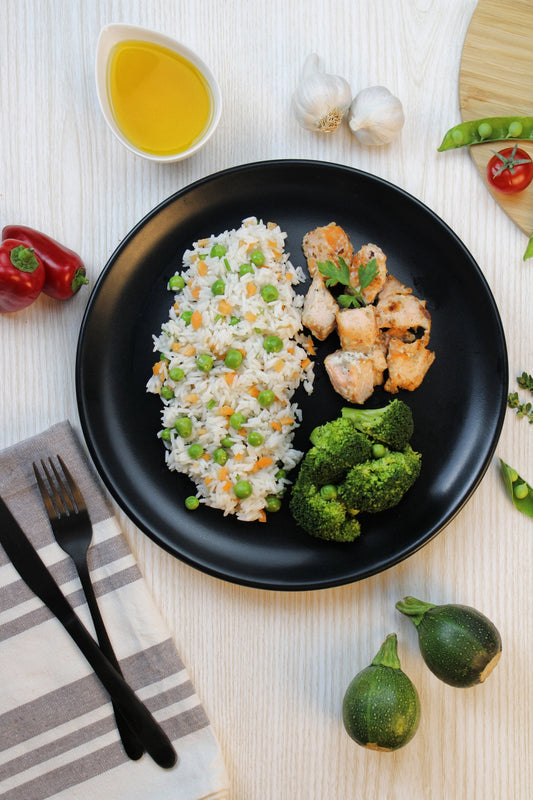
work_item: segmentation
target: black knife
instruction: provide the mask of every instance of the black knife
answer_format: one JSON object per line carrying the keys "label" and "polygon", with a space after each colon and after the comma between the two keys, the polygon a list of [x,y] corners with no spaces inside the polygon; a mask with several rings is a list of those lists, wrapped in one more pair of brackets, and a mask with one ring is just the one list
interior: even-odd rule
{"label": "black knife", "polygon": [[171,768],[177,762],[177,754],[168,736],[123,678],[104,655],[95,641],[79,619],[22,529],[0,496],[0,542],[15,568],[29,588],[36,594],[61,623],[77,645],[91,666],[106,690],[136,731],[146,750],[158,765],[165,768]]}

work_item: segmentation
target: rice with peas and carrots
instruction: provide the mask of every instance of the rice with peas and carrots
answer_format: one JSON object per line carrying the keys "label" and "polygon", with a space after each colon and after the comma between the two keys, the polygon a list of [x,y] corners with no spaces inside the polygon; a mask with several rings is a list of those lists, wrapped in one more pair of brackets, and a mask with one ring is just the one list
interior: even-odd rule
{"label": "rice with peas and carrots", "polygon": [[301,382],[310,394],[314,381],[312,340],[302,333],[301,311],[304,298],[292,288],[305,279],[303,270],[292,265],[284,249],[286,236],[277,225],[249,217],[238,228],[200,240],[183,254],[183,269],[168,282],[175,300],[158,336],[154,336],[154,348],[160,355],[146,389],[160,395],[163,404],[161,437],[166,447],[165,457],[168,468],[186,474],[195,482],[198,501],[245,521],[266,520],[266,511],[275,510],[287,482],[286,473],[297,465],[303,454],[292,446],[295,429],[301,420],[301,411],[291,398]]}

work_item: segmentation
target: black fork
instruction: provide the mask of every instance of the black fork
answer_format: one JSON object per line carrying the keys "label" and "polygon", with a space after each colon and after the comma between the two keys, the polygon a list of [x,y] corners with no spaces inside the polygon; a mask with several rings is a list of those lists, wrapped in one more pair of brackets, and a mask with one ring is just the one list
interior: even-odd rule
{"label": "black fork", "polygon": [[[52,459],[48,459],[48,466],[43,459],[41,465],[44,478],[35,462],[33,467],[37,482],[49,520],[57,543],[71,558],[77,570],[92,618],[98,641],[102,651],[117,670],[122,674],[121,669],[111,643],[100,612],[90,576],[87,557],[93,535],[92,524],[82,494],[63,461],[58,454],[59,469]],[[143,746],[117,706],[113,703],[113,708],[117,726],[124,748],[129,758],[137,761],[144,753]]]}

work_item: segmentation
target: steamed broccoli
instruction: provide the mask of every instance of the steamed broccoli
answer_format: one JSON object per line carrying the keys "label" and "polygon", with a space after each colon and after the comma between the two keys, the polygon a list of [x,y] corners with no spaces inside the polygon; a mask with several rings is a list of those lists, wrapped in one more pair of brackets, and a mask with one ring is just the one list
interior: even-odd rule
{"label": "steamed broccoli", "polygon": [[374,409],[352,408],[342,408],[342,418],[350,420],[357,429],[369,437],[388,446],[394,451],[402,451],[410,440],[414,429],[413,417],[410,407],[399,399],[395,399],[386,406]]}
{"label": "steamed broccoli", "polygon": [[348,473],[345,480],[338,488],[338,498],[345,503],[347,507],[353,510],[374,513],[382,511],[397,505],[407,491],[414,484],[420,473],[420,455],[408,445],[401,451],[392,451],[380,458],[355,465]]}
{"label": "steamed broccoli", "polygon": [[306,455],[302,466],[307,472],[312,482],[319,485],[339,483],[353,465],[364,461],[372,457],[372,442],[363,434],[359,432],[349,420],[340,417],[316,428],[310,433],[310,440],[313,445]]}
{"label": "steamed broccoli", "polygon": [[413,431],[413,420],[410,408],[403,401],[393,400],[387,407],[373,410],[344,408],[341,416],[314,429],[310,435],[311,447],[303,459],[298,476],[291,493],[290,510],[296,522],[308,533],[318,538],[349,543],[360,535],[361,527],[356,515],[360,512],[375,513],[395,506],[420,475],[421,457],[408,443]]}
{"label": "steamed broccoli", "polygon": [[296,522],[309,534],[315,537],[331,541],[348,542],[353,541],[360,533],[360,526],[358,521],[348,513],[345,504],[334,497],[326,499],[321,495],[319,487],[309,481],[305,471],[301,470],[293,487],[290,500],[290,510]]}

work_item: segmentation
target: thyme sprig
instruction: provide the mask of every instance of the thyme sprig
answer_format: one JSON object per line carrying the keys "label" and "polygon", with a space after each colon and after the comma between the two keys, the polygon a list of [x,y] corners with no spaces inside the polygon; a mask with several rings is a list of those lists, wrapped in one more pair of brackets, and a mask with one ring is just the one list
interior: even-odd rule
{"label": "thyme sprig", "polygon": [[[522,402],[517,391],[508,393],[507,404],[509,408],[514,410],[519,418],[527,418],[530,424],[533,424],[533,403],[528,401]],[[529,391],[533,394],[533,376],[524,371],[522,375],[517,377],[516,381],[519,388]]]}

